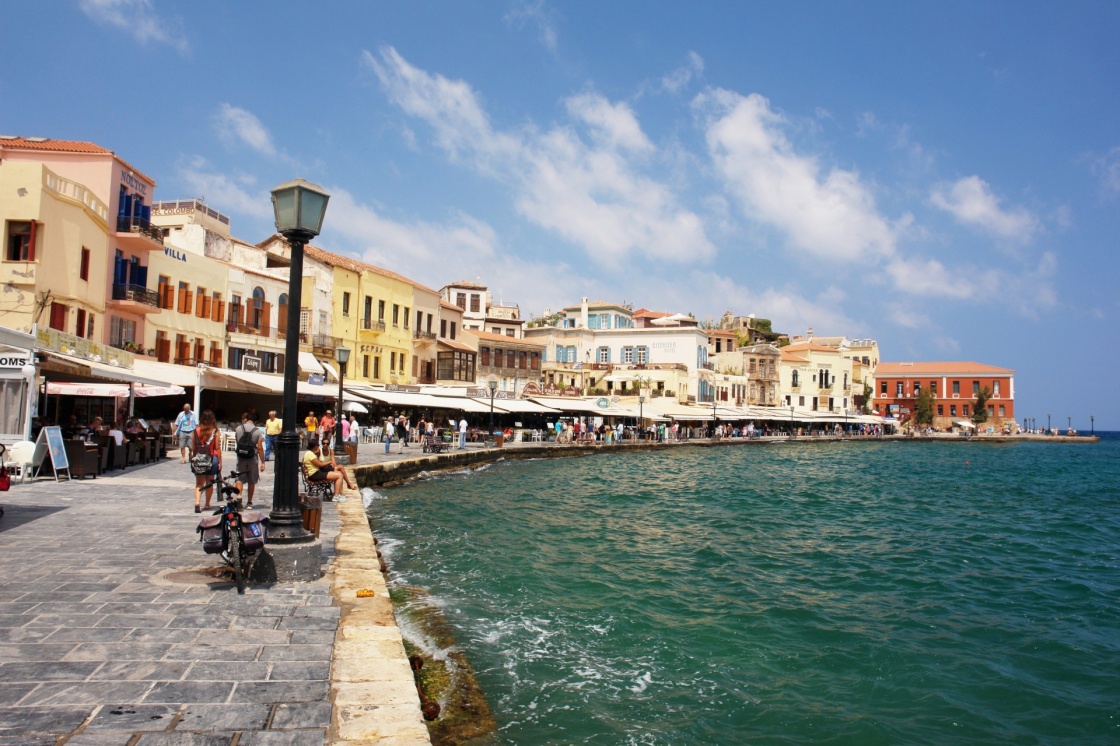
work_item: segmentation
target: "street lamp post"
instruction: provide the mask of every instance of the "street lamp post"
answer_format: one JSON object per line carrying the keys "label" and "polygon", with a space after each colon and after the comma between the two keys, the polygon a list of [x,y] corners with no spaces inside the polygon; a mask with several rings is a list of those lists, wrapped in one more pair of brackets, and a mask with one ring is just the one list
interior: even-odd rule
{"label": "street lamp post", "polygon": [[[319,234],[329,197],[321,188],[302,179],[285,182],[272,191],[276,230],[289,242],[291,248],[284,370],[284,389],[282,405],[282,431],[277,439],[275,481],[268,540],[269,544],[300,544],[314,541],[314,535],[303,529],[298,492],[299,452],[300,440],[296,431],[299,340],[299,317],[302,304],[303,258],[305,244]],[[318,560],[312,570],[318,576]]]}
{"label": "street lamp post", "polygon": [[644,416],[643,406],[644,407],[645,396],[640,394],[638,397],[640,410],[639,425],[639,442],[644,441],[645,437]]}
{"label": "street lamp post", "polygon": [[1047,435],[1049,436],[1051,432],[1051,415],[1049,412],[1047,415],[1048,420],[1047,418],[1048,424],[1046,434]]}
{"label": "street lamp post", "polygon": [[1072,418],[1071,416],[1067,416],[1067,435],[1071,432],[1072,428],[1071,423]]}
{"label": "street lamp post", "polygon": [[494,434],[493,426],[494,404],[494,400],[499,381],[491,377],[487,382],[490,400],[490,411],[489,434],[490,438],[492,438]]}
{"label": "street lamp post", "polygon": [[1091,427],[1091,436],[1095,435],[1094,415],[1090,415]]}
{"label": "street lamp post", "polygon": [[350,353],[350,349],[344,346],[338,346],[335,351],[336,359],[339,365],[339,370],[338,381],[339,387],[337,405],[338,412],[337,412],[335,440],[335,452],[342,446],[342,418],[344,415],[344,398],[343,381]]}
{"label": "street lamp post", "polygon": [[790,422],[791,426],[790,431],[790,440],[794,439],[794,406],[791,404],[790,408],[791,416]]}

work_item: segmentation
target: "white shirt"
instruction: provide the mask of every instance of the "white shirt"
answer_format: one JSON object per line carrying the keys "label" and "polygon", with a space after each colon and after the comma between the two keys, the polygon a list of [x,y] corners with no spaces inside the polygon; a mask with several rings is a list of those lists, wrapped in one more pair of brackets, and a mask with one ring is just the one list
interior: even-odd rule
{"label": "white shirt", "polygon": [[459,425],[459,433],[466,433],[467,429],[467,423],[465,418],[460,420]]}

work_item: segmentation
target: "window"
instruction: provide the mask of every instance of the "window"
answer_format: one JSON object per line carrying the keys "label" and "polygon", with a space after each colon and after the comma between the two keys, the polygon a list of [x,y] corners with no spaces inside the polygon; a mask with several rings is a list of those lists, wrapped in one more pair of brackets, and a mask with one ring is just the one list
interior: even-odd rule
{"label": "window", "polygon": [[373,359],[373,379],[381,379],[380,364],[381,356],[375,356]]}
{"label": "window", "polygon": [[395,328],[399,325],[400,306],[397,304],[393,304],[392,323]]}
{"label": "window", "polygon": [[433,314],[427,314],[427,318],[426,331],[428,334],[432,334],[433,320]]}
{"label": "window", "polygon": [[596,354],[596,361],[599,363],[610,363],[610,348],[604,346],[598,348]]}
{"label": "window", "polygon": [[76,313],[75,334],[78,337],[84,337],[86,330],[86,311],[79,308]]}
{"label": "window", "polygon": [[10,261],[34,261],[38,225],[33,221],[9,221],[7,235],[7,251],[6,258]]}
{"label": "window", "polygon": [[938,403],[937,408],[937,412],[938,416],[943,416],[944,412],[944,405]]}
{"label": "window", "polygon": [[511,368],[516,368],[516,354],[514,350],[506,350],[506,367]]}
{"label": "window", "polygon": [[937,380],[930,381],[930,392],[932,396],[936,397],[938,390]]}
{"label": "window", "polygon": [[114,316],[110,318],[110,327],[109,344],[114,347],[122,348],[126,342],[134,342],[136,325],[135,321],[127,320]]}
{"label": "window", "polygon": [[87,247],[82,247],[81,250],[79,274],[80,279],[88,282],[89,278],[90,251]]}
{"label": "window", "polygon": [[396,367],[396,357],[397,353],[395,352],[391,352],[390,363],[390,371],[395,371]]}
{"label": "window", "polygon": [[406,356],[403,352],[398,355],[399,367],[399,372],[402,376],[405,372],[406,360]]}
{"label": "window", "polygon": [[904,382],[896,382],[896,396],[901,397],[904,392]]}
{"label": "window", "polygon": [[480,312],[480,298],[479,294],[471,294],[470,301],[470,311],[476,313]]}
{"label": "window", "polygon": [[953,381],[952,388],[952,394],[955,396],[959,396],[960,392],[960,381]]}
{"label": "window", "polygon": [[921,382],[915,381],[913,385],[913,392],[915,397],[919,396],[921,392]]}
{"label": "window", "polygon": [[978,395],[980,388],[980,383],[977,379],[972,382],[972,391],[974,396]]}
{"label": "window", "polygon": [[370,355],[363,355],[362,362],[362,376],[368,379],[370,375]]}
{"label": "window", "polygon": [[178,285],[178,300],[177,309],[179,313],[186,314],[192,312],[193,299],[193,295],[190,289],[189,283],[180,281]]}
{"label": "window", "polygon": [[1000,393],[1000,381],[996,379],[993,383],[993,396],[999,397]]}
{"label": "window", "polygon": [[350,292],[343,292],[342,299],[342,315],[345,317],[349,317],[351,296]]}
{"label": "window", "polygon": [[880,395],[886,397],[888,390],[888,384],[885,380],[881,382],[880,391]]}
{"label": "window", "polygon": [[970,413],[970,405],[966,404],[962,404],[962,412],[964,416],[968,416]]}
{"label": "window", "polygon": [[490,348],[487,346],[481,346],[480,349],[480,365],[485,366],[490,366]]}
{"label": "window", "polygon": [[464,310],[466,310],[467,306],[467,300],[466,293],[458,292],[456,295],[455,305]]}
{"label": "window", "polygon": [[649,351],[647,346],[640,346],[636,348],[637,354],[636,362],[639,364],[647,364],[649,361]]}
{"label": "window", "polygon": [[440,319],[440,328],[439,337],[446,337],[447,329],[447,319]]}
{"label": "window", "polygon": [[403,325],[405,329],[409,328],[410,311],[410,307],[404,307],[403,312]]}
{"label": "window", "polygon": [[386,302],[382,300],[378,300],[378,320],[383,324],[385,320],[385,314]]}
{"label": "window", "polygon": [[950,405],[950,416],[953,417],[957,416],[957,406],[955,405]]}
{"label": "window", "polygon": [[518,362],[517,367],[521,369],[528,369],[528,355],[527,351],[518,351]]}
{"label": "window", "polygon": [[66,322],[68,314],[68,306],[56,302],[51,304],[50,319],[50,328],[65,332],[66,330]]}
{"label": "window", "polygon": [[230,300],[229,317],[229,323],[232,325],[241,323],[241,297],[238,295],[232,295]]}
{"label": "window", "polygon": [[634,346],[624,346],[622,349],[622,353],[621,362],[625,364],[630,364],[634,362]]}
{"label": "window", "polygon": [[95,315],[91,313],[87,317],[87,329],[86,338],[90,339],[94,339],[95,323]]}
{"label": "window", "polygon": [[[798,387],[800,384],[799,377],[799,373],[795,368],[791,374],[791,385],[794,387]],[[886,385],[884,381],[884,388]]]}
{"label": "window", "polygon": [[1004,418],[1006,415],[1005,405],[1000,404],[1002,405],[999,405],[999,417]]}
{"label": "window", "polygon": [[452,340],[456,339],[456,322],[452,321],[450,327],[450,333],[451,331],[450,337]]}
{"label": "window", "polygon": [[[417,332],[423,331],[423,312],[417,309],[416,315],[416,319],[415,328]],[[429,323],[429,332],[430,330],[430,321]]]}

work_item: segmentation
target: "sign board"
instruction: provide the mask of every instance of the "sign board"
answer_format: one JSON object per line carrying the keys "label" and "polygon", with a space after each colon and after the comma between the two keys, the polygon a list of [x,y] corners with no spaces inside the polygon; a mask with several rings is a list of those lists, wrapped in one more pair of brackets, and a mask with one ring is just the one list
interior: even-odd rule
{"label": "sign board", "polygon": [[72,478],[69,472],[69,465],[60,426],[49,426],[42,429],[39,434],[32,460],[34,470],[33,474],[37,477],[48,453],[51,459],[56,481],[59,481],[59,472],[66,471],[68,480]]}
{"label": "sign board", "polygon": [[242,356],[242,369],[246,371],[255,371],[259,372],[262,371],[262,360],[259,356],[247,355]]}
{"label": "sign board", "polygon": [[308,383],[312,385],[324,385],[324,378],[323,374],[310,374],[308,379]]}

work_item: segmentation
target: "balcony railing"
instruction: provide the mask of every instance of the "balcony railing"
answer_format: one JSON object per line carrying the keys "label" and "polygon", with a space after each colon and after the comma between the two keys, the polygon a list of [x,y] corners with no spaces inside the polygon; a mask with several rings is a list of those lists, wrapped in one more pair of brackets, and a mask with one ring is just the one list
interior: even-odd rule
{"label": "balcony railing", "polygon": [[226,324],[227,332],[254,336],[273,339],[286,339],[286,328],[254,325],[248,323],[230,322]]}
{"label": "balcony railing", "polygon": [[418,330],[416,330],[413,335],[415,339],[421,340],[434,341],[437,339],[437,335],[435,333]]}
{"label": "balcony railing", "polygon": [[164,243],[163,233],[161,229],[152,225],[150,222],[141,218],[125,216],[118,216],[117,221],[117,232],[128,233],[138,233],[146,236],[160,245]]}
{"label": "balcony railing", "polygon": [[114,284],[112,287],[112,299],[122,301],[133,301],[159,308],[159,295],[157,291],[152,291],[141,285],[121,284]]}
{"label": "balcony railing", "polygon": [[387,329],[384,321],[375,321],[371,318],[362,318],[360,321],[360,329],[364,331],[383,332]]}
{"label": "balcony railing", "polygon": [[342,345],[342,338],[324,334],[315,334],[311,336],[311,344],[314,349],[323,351],[333,353],[336,348]]}

